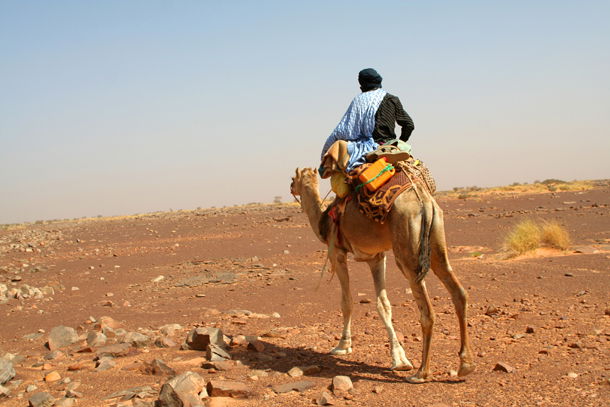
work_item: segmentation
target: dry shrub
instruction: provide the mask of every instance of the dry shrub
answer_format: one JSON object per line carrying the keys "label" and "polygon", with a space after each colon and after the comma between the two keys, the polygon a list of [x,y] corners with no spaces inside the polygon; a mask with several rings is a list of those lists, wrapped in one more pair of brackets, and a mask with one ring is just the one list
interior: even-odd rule
{"label": "dry shrub", "polygon": [[558,223],[554,221],[551,221],[542,223],[541,232],[541,240],[544,245],[550,247],[559,249],[564,250],[568,249],[570,242],[570,238],[568,233],[566,229]]}
{"label": "dry shrub", "polygon": [[555,221],[546,221],[539,223],[532,220],[525,220],[516,225],[508,235],[505,240],[505,248],[510,251],[518,255],[538,249],[542,245],[548,247],[565,250],[570,246],[570,238],[568,233],[565,228]]}
{"label": "dry shrub", "polygon": [[521,254],[537,249],[540,245],[542,236],[540,227],[532,220],[525,220],[516,225],[506,238],[505,243],[505,247],[509,250]]}

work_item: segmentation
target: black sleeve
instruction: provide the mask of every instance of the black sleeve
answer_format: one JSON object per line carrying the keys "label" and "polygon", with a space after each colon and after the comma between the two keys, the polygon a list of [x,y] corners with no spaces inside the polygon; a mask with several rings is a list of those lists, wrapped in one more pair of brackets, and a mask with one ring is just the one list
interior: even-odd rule
{"label": "black sleeve", "polygon": [[401,134],[400,139],[406,142],[410,137],[414,129],[414,124],[411,118],[404,109],[399,99],[396,96],[395,100],[395,105],[396,119],[397,123],[401,126]]}

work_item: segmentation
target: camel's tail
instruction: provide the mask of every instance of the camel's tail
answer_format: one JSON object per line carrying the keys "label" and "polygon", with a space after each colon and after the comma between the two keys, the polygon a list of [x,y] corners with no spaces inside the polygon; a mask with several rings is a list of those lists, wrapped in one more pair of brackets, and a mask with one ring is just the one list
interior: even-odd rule
{"label": "camel's tail", "polygon": [[[418,266],[416,272],[417,277],[415,281],[421,282],[426,276],[430,268],[431,246],[431,240],[430,240],[436,209],[434,202],[422,202],[421,211],[421,223],[419,245],[419,249]],[[430,205],[432,210],[428,210],[427,205]],[[433,215],[430,218],[429,215]]]}

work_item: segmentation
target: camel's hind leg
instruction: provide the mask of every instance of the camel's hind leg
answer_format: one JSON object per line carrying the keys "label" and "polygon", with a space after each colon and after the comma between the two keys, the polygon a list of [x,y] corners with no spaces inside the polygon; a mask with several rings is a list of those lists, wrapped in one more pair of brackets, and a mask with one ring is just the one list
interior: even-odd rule
{"label": "camel's hind leg", "polygon": [[341,306],[344,324],[342,336],[338,345],[330,353],[334,355],[341,355],[350,354],[352,351],[351,328],[352,308],[353,308],[352,299],[350,288],[349,277],[347,266],[347,255],[345,251],[335,248],[334,248],[331,259],[333,270],[336,274],[340,282],[342,292],[341,301]]}
{"label": "camel's hind leg", "polygon": [[386,255],[383,252],[367,262],[371,270],[375,287],[377,302],[377,310],[386,328],[390,342],[392,359],[392,370],[411,370],[413,366],[406,356],[404,349],[398,340],[392,322],[392,313],[391,304],[388,299],[385,285],[386,279]]}
{"label": "camel's hind leg", "polygon": [[[422,215],[423,211],[418,202],[419,201],[403,201],[403,206],[395,205],[391,220],[393,239],[393,249],[398,267],[408,280],[420,313],[420,322],[422,329],[423,340],[422,345],[422,361],[420,367],[414,376],[408,377],[408,381],[414,383],[422,383],[430,378],[430,351],[435,317],[432,305],[424,281],[418,281],[417,273],[419,260],[418,255],[420,251],[420,238],[422,230]],[[429,209],[428,213],[432,213],[432,207],[424,209]]]}
{"label": "camel's hind leg", "polygon": [[437,216],[434,220],[433,228],[431,236],[431,243],[432,247],[431,256],[431,266],[433,271],[438,277],[450,293],[456,312],[459,324],[461,339],[460,356],[460,367],[458,373],[459,376],[465,376],[475,370],[475,364],[473,360],[469,337],[467,329],[467,294],[451,267],[449,261],[447,252],[442,214],[441,210],[437,208]]}

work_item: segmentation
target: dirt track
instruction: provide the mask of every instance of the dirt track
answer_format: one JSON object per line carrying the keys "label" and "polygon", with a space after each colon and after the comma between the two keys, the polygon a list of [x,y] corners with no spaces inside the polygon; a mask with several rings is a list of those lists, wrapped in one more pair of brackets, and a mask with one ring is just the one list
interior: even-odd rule
{"label": "dirt track", "polygon": [[[341,327],[338,282],[320,274],[325,256],[324,247],[315,238],[301,210],[294,205],[255,206],[171,213],[111,220],[94,220],[32,225],[24,229],[0,231],[0,282],[12,286],[52,287],[55,294],[44,294],[42,298],[11,299],[0,307],[0,356],[7,352],[25,357],[15,362],[16,377],[6,385],[12,397],[0,399],[1,406],[27,406],[26,387],[31,384],[58,397],[67,384],[42,382],[43,376],[51,370],[80,383],[78,406],[116,406],[117,399],[101,400],[113,392],[149,384],[156,392],[167,379],[138,372],[138,362],[161,358],[178,372],[193,370],[207,379],[222,377],[247,383],[252,393],[249,399],[233,401],[238,405],[312,405],[337,374],[350,376],[356,388],[351,400],[334,398],[334,405],[389,406],[608,406],[610,398],[610,188],[596,190],[460,200],[439,199],[445,211],[447,236],[453,266],[470,294],[469,318],[478,367],[464,382],[449,373],[458,366],[459,333],[449,296],[432,274],[427,279],[437,316],[432,353],[433,381],[419,386],[405,383],[408,372],[392,372],[386,333],[377,315],[371,277],[363,264],[350,263],[355,307],[353,324],[354,354],[338,357],[326,353],[336,344]],[[104,372],[94,370],[93,353],[78,353],[84,346],[82,341],[68,348],[64,357],[45,361],[47,333],[58,324],[73,327],[85,334],[94,327],[86,320],[106,315],[118,320],[126,330],[154,335],[163,324],[177,323],[183,326],[174,339],[179,345],[194,325],[220,327],[226,335],[260,335],[266,349],[259,353],[236,346],[231,355],[243,363],[221,372],[200,367],[205,352],[146,346],[116,360],[117,366]],[[521,259],[503,260],[498,256],[505,233],[513,224],[524,218],[556,219],[569,229],[574,247],[566,253],[550,252]],[[388,293],[393,305],[395,328],[402,333],[407,356],[417,367],[422,349],[417,311],[404,279],[389,256]],[[301,393],[274,394],[270,385],[309,379],[316,387]],[[284,374],[293,366],[320,365],[321,372],[295,379]],[[516,369],[510,374],[492,370],[499,361]],[[270,369],[256,381],[248,377],[254,369]],[[82,362],[79,370],[67,371],[75,362]]]}

